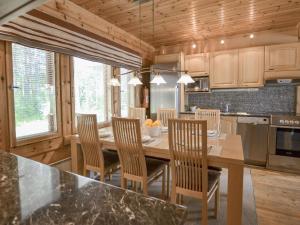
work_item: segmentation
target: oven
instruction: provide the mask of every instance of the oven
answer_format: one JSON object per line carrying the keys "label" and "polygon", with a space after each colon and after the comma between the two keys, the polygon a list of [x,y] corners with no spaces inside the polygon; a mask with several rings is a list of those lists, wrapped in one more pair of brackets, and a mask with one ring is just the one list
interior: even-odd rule
{"label": "oven", "polygon": [[286,171],[286,170],[300,172],[300,117],[292,116],[271,116],[271,124],[269,132],[269,142],[268,167],[271,168]]}

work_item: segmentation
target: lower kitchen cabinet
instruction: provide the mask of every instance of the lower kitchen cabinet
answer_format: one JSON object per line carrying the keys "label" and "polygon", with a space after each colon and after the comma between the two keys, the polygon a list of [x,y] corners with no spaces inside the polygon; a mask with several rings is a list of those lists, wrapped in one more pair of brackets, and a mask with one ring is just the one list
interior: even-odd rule
{"label": "lower kitchen cabinet", "polygon": [[235,116],[221,116],[220,125],[221,133],[230,134],[234,134],[234,136],[237,132],[237,117]]}

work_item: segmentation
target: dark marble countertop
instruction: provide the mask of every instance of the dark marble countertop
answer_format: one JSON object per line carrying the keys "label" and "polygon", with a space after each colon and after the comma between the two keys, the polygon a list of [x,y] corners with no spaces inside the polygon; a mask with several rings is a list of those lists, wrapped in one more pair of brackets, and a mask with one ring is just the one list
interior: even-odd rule
{"label": "dark marble countertop", "polygon": [[[272,113],[246,113],[232,112],[224,113],[226,112],[221,112],[221,116],[235,116],[252,117],[271,117]],[[193,114],[195,113],[191,111],[188,111],[184,112],[180,112],[180,114]]]}
{"label": "dark marble countertop", "polygon": [[135,224],[183,224],[187,213],[185,207],[176,205],[154,198],[149,197],[116,187],[109,185],[87,178],[70,173],[61,171],[55,168],[21,157],[0,151],[0,224],[7,225],[11,224],[50,225],[73,225],[120,224],[124,225]]}

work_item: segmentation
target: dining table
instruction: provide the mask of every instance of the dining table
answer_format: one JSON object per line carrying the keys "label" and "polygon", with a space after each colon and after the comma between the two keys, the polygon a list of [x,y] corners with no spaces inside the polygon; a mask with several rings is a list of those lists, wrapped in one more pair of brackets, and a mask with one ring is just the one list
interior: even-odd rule
{"label": "dining table", "polygon": [[[208,137],[208,166],[215,167],[224,168],[228,170],[227,193],[227,225],[242,225],[243,196],[243,186],[244,164],[243,146],[242,143],[241,136],[232,134],[219,134]],[[166,160],[170,160],[171,156],[169,148],[168,135],[167,131],[163,132],[157,137],[152,138],[143,143],[143,150],[145,156],[153,157]],[[80,146],[80,139],[78,134],[76,134],[71,136],[71,162],[72,172],[79,174],[82,174],[83,170],[83,153]],[[112,131],[112,127],[107,127],[99,129],[99,140],[103,148],[104,149],[117,150]]]}

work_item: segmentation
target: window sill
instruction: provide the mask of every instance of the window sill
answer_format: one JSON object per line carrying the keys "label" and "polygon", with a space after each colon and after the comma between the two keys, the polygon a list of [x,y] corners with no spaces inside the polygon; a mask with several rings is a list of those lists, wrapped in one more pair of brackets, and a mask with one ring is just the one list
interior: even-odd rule
{"label": "window sill", "polygon": [[20,138],[16,140],[16,145],[12,147],[18,147],[22,146],[39,142],[47,140],[49,140],[57,138],[61,136],[58,132],[46,132],[48,133],[44,133],[37,135],[27,136],[23,138]]}

